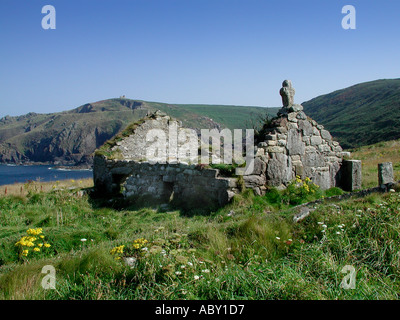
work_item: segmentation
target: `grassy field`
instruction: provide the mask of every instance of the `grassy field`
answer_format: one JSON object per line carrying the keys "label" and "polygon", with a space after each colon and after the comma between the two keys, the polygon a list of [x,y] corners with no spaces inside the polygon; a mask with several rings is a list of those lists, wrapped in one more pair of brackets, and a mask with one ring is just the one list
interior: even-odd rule
{"label": "grassy field", "polygon": [[93,187],[93,179],[89,178],[88,179],[70,180],[61,180],[52,182],[48,182],[32,181],[28,183],[17,183],[9,185],[4,185],[0,186],[0,195],[8,196],[7,195],[26,197],[29,194],[33,192],[48,192],[56,190],[71,189],[69,190],[87,188]]}
{"label": "grassy field", "polygon": [[[282,192],[274,190],[262,197],[254,196],[249,190],[235,197],[233,203],[209,215],[183,215],[180,211],[155,208],[116,207],[101,199],[93,199],[67,184],[62,188],[46,187],[46,191],[27,185],[27,194],[11,194],[0,196],[0,299],[399,299],[400,285],[400,241],[400,196],[398,192],[371,195],[365,198],[316,205],[313,213],[300,223],[293,223],[293,204],[340,193],[338,188],[322,192],[316,188],[304,189],[303,181]],[[41,272],[45,265],[52,265],[56,271],[56,289],[43,290],[41,283],[44,276]],[[340,272],[347,265],[354,266],[356,273],[356,288],[347,290],[340,286],[345,274]]]}
{"label": "grassy field", "polygon": [[380,142],[379,143],[351,150],[352,154],[352,159],[362,160],[362,168],[363,188],[376,187],[378,184],[378,164],[384,162],[392,162],[395,176],[395,181],[400,181],[400,140],[396,140],[392,141]]}

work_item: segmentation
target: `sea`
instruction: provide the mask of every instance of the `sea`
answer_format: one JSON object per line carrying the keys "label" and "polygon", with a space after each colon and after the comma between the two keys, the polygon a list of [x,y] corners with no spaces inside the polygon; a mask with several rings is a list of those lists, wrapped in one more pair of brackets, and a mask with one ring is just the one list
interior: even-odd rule
{"label": "sea", "polygon": [[92,178],[93,174],[92,169],[84,169],[80,170],[76,169],[60,168],[55,167],[47,165],[12,165],[0,164],[0,185],[5,185],[17,183],[25,183],[31,181],[55,181],[69,179],[73,179],[75,180],[87,178]]}

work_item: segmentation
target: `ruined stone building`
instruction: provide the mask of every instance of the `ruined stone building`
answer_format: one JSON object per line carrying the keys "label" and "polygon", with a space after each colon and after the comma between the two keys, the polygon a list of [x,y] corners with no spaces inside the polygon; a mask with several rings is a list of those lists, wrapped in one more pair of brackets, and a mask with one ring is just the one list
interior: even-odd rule
{"label": "ruined stone building", "polygon": [[[245,161],[252,162],[251,170],[241,175],[229,175],[201,161],[200,152],[202,144],[199,137],[181,126],[181,124],[167,115],[157,112],[128,127],[125,131],[108,142],[95,153],[94,162],[94,180],[96,191],[106,195],[119,194],[132,200],[147,199],[163,203],[173,201],[180,205],[217,207],[228,203],[234,195],[244,187],[253,189],[256,194],[262,195],[271,187],[284,188],[297,176],[308,177],[323,189],[339,186],[349,190],[361,188],[360,171],[360,162],[350,161],[344,165],[343,157],[347,155],[326,129],[304,113],[302,105],[294,104],[294,90],[290,81],[284,80],[281,91],[283,106],[275,118],[264,126],[262,140],[253,146],[254,154]],[[354,178],[347,183],[343,171]]]}

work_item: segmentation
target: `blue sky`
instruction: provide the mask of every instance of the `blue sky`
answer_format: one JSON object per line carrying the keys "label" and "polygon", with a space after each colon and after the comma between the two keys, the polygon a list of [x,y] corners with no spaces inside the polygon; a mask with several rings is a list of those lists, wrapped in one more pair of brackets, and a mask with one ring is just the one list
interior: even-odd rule
{"label": "blue sky", "polygon": [[[300,103],[317,96],[361,82],[385,78],[399,78],[400,64],[400,2],[395,0],[350,0],[346,1],[336,0],[142,0],[86,0],[82,1],[68,0],[0,0],[0,116],[24,114],[30,112],[44,113],[68,110],[86,103],[124,95],[128,98],[173,103],[226,104],[281,107],[279,92],[283,79],[291,79],[296,90],[295,102]],[[56,30],[45,30],[41,28],[42,7],[49,4],[56,8]],[[356,30],[344,30],[341,25],[343,5],[352,4],[356,9]]]}

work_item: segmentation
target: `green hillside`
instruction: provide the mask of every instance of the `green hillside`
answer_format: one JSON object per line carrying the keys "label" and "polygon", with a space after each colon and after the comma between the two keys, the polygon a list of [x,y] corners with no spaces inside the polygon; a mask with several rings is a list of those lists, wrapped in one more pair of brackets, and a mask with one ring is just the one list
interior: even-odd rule
{"label": "green hillside", "polygon": [[325,126],[344,148],[349,148],[372,144],[382,141],[392,140],[400,138],[400,79],[383,79],[359,84],[318,97],[303,103],[304,108],[306,113],[314,119]]}

